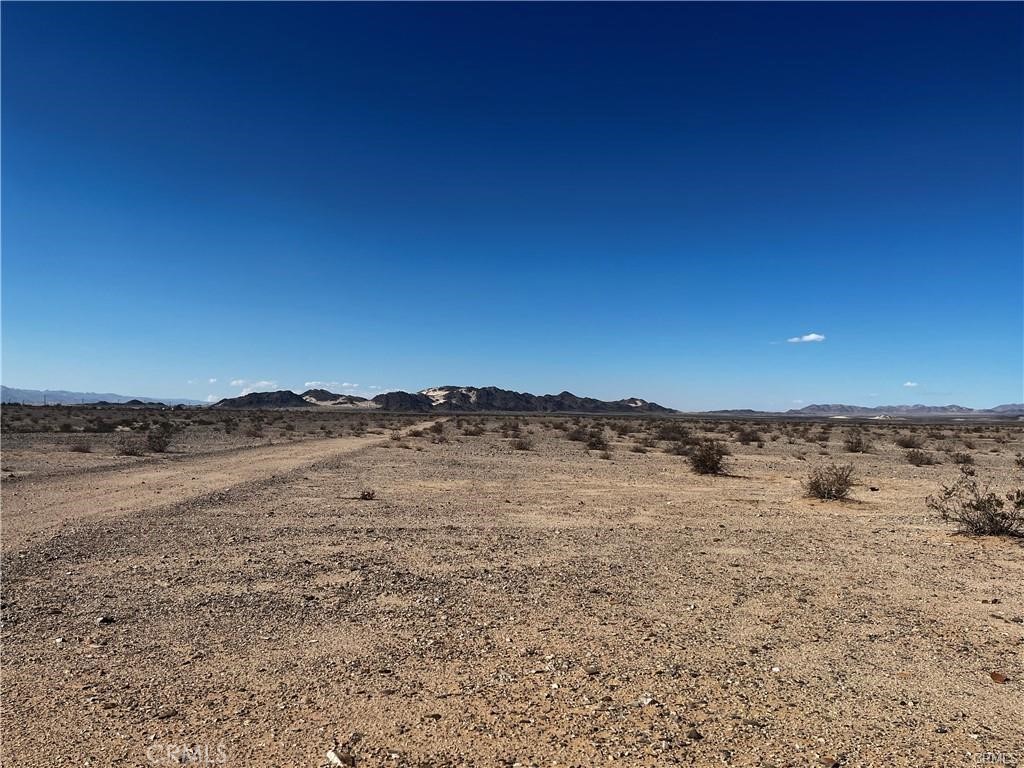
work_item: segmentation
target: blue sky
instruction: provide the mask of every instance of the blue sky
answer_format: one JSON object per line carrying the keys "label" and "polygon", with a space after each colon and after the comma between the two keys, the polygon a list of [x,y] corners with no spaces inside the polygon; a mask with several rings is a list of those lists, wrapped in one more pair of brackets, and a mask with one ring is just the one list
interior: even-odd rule
{"label": "blue sky", "polygon": [[795,4],[738,4],[334,4],[5,4],[2,23],[3,382],[8,385],[203,398],[265,387],[300,388],[315,380],[360,391],[462,383],[606,397],[641,396],[680,408],[789,408],[812,402],[961,404],[980,407],[1023,400],[1024,268],[1022,264],[1022,93],[1024,5],[1016,4]]}

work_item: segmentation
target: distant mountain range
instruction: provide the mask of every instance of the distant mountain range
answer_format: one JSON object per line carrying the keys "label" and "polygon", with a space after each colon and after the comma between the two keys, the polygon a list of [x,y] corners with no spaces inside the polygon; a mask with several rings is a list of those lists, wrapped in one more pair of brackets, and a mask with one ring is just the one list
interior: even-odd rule
{"label": "distant mountain range", "polygon": [[321,389],[311,389],[299,395],[287,390],[253,394],[218,401],[213,407],[230,409],[263,408],[323,407],[379,409],[390,411],[463,413],[468,412],[533,412],[620,413],[673,413],[673,410],[639,398],[631,398],[613,401],[604,401],[563,392],[556,395],[536,395],[491,387],[473,387],[446,386],[426,389],[415,393],[397,391],[380,394],[371,399],[334,393]]}
{"label": "distant mountain range", "polygon": [[[1024,415],[1024,404],[1006,404],[987,409],[974,409],[957,405],[932,406],[919,404],[911,405],[861,406],[841,404],[812,404],[799,409],[788,410],[783,414],[795,416],[842,417],[908,417],[974,415]],[[745,409],[741,410],[722,410],[705,412],[710,414],[731,415],[778,415],[782,412],[772,412]]]}
{"label": "distant mountain range", "polygon": [[[639,398],[606,401],[578,396],[566,391],[553,395],[536,395],[493,387],[441,386],[414,392],[395,391],[383,393],[372,398],[334,393],[324,389],[310,389],[298,394],[289,390],[252,393],[219,401],[211,407],[225,409],[298,408],[375,409],[404,412],[431,413],[502,412],[545,413],[675,413],[679,412]],[[985,409],[974,409],[957,405],[932,406],[919,404],[909,405],[862,406],[843,404],[815,404],[782,412],[743,409],[704,411],[708,415],[735,416],[766,416],[884,418],[905,418],[939,416],[1024,416],[1024,403],[1012,403]],[[104,393],[22,389],[2,386],[2,403],[65,404],[111,403],[141,406],[146,404],[187,405],[207,405],[199,401],[176,398],[159,399]]]}
{"label": "distant mountain range", "polygon": [[104,402],[122,404],[129,403],[133,404],[200,405],[201,401],[176,398],[163,399],[128,396],[111,393],[100,393],[57,390],[42,390],[15,388],[0,385],[0,402],[38,405],[49,404],[78,404]]}

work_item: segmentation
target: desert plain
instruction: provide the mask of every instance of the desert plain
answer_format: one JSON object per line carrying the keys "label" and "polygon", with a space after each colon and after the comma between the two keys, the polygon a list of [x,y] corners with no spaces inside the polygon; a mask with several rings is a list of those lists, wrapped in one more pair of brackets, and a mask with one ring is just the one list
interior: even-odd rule
{"label": "desert plain", "polygon": [[[2,465],[2,765],[453,766],[950,766],[1024,763],[1024,547],[1020,538],[963,535],[927,507],[925,498],[956,477],[965,453],[980,478],[1002,492],[1020,487],[1024,424],[1012,421],[882,422],[543,415],[354,413],[323,409],[217,413],[208,409],[5,407]],[[812,467],[832,462],[854,465],[854,488],[845,502],[811,499],[803,486]],[[729,450],[722,475],[698,475],[676,446],[693,438],[717,440]],[[154,452],[140,437],[163,423],[173,438]],[[918,443],[936,464],[911,465],[901,444]],[[865,438],[857,453],[846,449],[851,432]]]}

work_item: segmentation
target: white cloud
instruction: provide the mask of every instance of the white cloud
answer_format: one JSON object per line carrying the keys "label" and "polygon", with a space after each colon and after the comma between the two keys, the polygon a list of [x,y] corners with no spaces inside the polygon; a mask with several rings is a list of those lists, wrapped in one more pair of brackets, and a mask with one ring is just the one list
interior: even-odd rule
{"label": "white cloud", "polygon": [[279,387],[276,381],[268,380],[262,380],[254,381],[243,379],[235,379],[230,382],[230,386],[235,387],[242,387],[241,395],[246,395],[254,392],[271,390],[275,390]]}
{"label": "white cloud", "polygon": [[308,389],[315,388],[329,388],[338,387],[340,384],[336,381],[308,381],[304,383],[304,388]]}
{"label": "white cloud", "polygon": [[276,390],[278,387],[277,381],[263,380],[258,381],[247,381],[240,395],[246,395],[255,392],[272,390]]}
{"label": "white cloud", "polygon": [[791,337],[787,339],[787,342],[792,343],[822,342],[826,339],[825,335],[811,332],[800,336]]}
{"label": "white cloud", "polygon": [[342,382],[341,386],[344,388],[355,388],[359,386],[360,385],[356,383],[346,382]]}
{"label": "white cloud", "polygon": [[798,404],[803,404],[805,400],[801,399],[795,399],[791,401],[793,402],[791,403]]}
{"label": "white cloud", "polygon": [[195,383],[195,380],[191,379],[189,379],[188,381],[187,379],[187,384],[191,385]]}
{"label": "white cloud", "polygon": [[216,378],[209,378],[208,381],[208,383],[212,384],[217,383],[218,379]]}
{"label": "white cloud", "polygon": [[919,386],[918,382],[912,381],[906,381],[903,385],[903,387],[909,388],[913,388]]}
{"label": "white cloud", "polygon": [[213,394],[209,394],[205,399],[206,402],[211,403],[216,402],[220,399]]}

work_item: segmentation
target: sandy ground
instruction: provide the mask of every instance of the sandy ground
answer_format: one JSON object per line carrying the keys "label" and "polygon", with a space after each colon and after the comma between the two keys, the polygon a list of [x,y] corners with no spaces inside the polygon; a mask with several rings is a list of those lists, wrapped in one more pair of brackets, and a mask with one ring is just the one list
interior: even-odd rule
{"label": "sandy ground", "polygon": [[[496,431],[466,437],[448,425],[446,443],[419,436],[398,441],[371,435],[163,460],[136,467],[8,482],[3,487],[3,764],[13,766],[182,764],[319,766],[335,744],[341,764],[402,766],[519,765],[949,766],[1024,763],[1024,548],[1018,540],[958,536],[925,508],[924,497],[956,474],[951,463],[915,469],[882,444],[871,454],[844,454],[834,436],[830,456],[855,463],[860,480],[849,503],[811,501],[800,488],[809,466],[822,459],[817,445],[783,440],[733,448],[728,477],[695,476],[683,458],[658,451],[632,453],[630,439],[615,441],[609,461],[533,421],[534,450],[517,451]],[[979,474],[1009,481],[1021,427],[1011,427],[1011,441],[977,446]]]}

